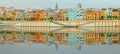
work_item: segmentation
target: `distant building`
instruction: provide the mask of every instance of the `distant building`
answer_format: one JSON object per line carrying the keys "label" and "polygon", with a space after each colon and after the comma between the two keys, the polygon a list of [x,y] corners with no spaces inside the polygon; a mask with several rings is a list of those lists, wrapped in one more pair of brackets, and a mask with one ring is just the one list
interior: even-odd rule
{"label": "distant building", "polygon": [[100,14],[99,10],[95,10],[95,13],[96,17],[95,15],[96,20],[99,20],[100,16]]}
{"label": "distant building", "polygon": [[85,11],[86,10],[82,9],[82,6],[79,2],[77,5],[77,20],[83,20],[84,17],[85,19]]}
{"label": "distant building", "polygon": [[63,9],[61,12],[62,14],[62,18],[61,21],[67,21],[68,19],[68,13],[69,9],[65,8],[67,9]]}
{"label": "distant building", "polygon": [[39,13],[35,11],[34,11],[33,16],[37,22],[38,20],[39,22]]}
{"label": "distant building", "polygon": [[68,20],[77,20],[77,10],[75,9],[71,9],[73,10],[69,10],[68,15]]}
{"label": "distant building", "polygon": [[105,9],[101,9],[100,11],[99,9],[99,20],[103,20],[105,17]]}
{"label": "distant building", "polygon": [[119,19],[120,17],[120,7],[119,9]]}
{"label": "distant building", "polygon": [[45,17],[45,11],[44,10],[40,10],[39,13],[39,20]]}
{"label": "distant building", "polygon": [[86,16],[85,15],[85,20],[96,20],[95,15],[95,9],[93,8],[89,8],[91,9],[87,9],[85,14]]}
{"label": "distant building", "polygon": [[111,19],[112,19],[112,12],[113,8],[108,8],[105,12],[106,17],[104,18]]}
{"label": "distant building", "polygon": [[114,19],[118,19],[119,18],[120,20],[119,15],[119,9],[113,9],[112,12],[112,18]]}
{"label": "distant building", "polygon": [[57,19],[59,22],[62,18],[62,14],[60,10],[57,14]]}

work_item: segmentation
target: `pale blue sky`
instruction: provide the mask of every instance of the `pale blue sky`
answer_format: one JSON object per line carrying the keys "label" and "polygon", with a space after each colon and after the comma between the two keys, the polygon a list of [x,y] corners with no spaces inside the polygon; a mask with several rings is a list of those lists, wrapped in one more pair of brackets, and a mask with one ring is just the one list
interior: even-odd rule
{"label": "pale blue sky", "polygon": [[48,8],[46,7],[54,8],[54,7],[56,3],[57,2],[59,6],[59,8],[75,8],[77,3],[81,3],[84,9],[85,8],[93,7],[96,8],[105,8],[106,6],[106,8],[110,7],[119,8],[120,6],[120,2],[119,4],[120,0],[0,0],[0,6],[10,7],[21,8]]}

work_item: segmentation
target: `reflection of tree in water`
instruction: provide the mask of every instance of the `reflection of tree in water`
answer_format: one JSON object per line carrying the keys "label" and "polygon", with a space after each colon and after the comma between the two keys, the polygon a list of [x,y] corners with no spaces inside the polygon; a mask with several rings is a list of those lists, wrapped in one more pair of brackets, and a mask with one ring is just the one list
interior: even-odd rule
{"label": "reflection of tree in water", "polygon": [[48,34],[51,38],[53,36],[53,32],[49,32]]}

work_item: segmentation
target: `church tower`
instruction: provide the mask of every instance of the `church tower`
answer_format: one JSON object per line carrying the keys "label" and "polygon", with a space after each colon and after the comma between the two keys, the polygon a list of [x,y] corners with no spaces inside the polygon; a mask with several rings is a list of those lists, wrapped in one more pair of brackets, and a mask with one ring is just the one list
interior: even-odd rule
{"label": "church tower", "polygon": [[56,2],[55,9],[56,10],[58,10],[58,4]]}

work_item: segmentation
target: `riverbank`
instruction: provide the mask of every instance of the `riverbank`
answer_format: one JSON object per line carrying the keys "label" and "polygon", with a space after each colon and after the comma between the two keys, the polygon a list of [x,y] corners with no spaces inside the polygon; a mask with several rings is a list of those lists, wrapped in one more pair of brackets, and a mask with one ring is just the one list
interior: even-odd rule
{"label": "riverbank", "polygon": [[2,21],[1,20],[0,25],[5,25],[18,26],[120,26],[120,20],[80,20],[78,21],[51,21],[53,22],[47,21]]}

